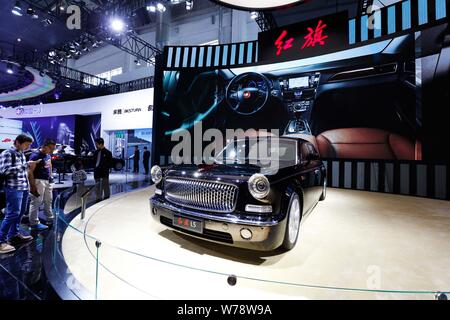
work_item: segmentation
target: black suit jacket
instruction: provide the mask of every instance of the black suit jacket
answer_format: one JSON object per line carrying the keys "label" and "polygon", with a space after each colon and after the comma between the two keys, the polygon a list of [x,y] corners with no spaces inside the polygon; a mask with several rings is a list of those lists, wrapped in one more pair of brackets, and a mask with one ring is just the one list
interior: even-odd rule
{"label": "black suit jacket", "polygon": [[150,151],[146,150],[147,151],[144,151],[143,155],[143,159],[144,163],[148,163],[150,159]]}
{"label": "black suit jacket", "polygon": [[[104,178],[109,176],[109,172],[112,164],[112,154],[108,149],[104,148],[100,150],[96,150],[94,153],[94,157],[93,159],[95,168],[94,169],[94,177],[95,179]],[[99,166],[96,166],[96,165],[99,152],[101,153]]]}

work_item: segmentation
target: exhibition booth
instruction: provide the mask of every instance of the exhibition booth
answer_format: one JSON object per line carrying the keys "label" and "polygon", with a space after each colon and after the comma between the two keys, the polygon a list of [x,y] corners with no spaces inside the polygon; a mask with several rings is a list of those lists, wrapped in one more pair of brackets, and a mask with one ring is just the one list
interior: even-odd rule
{"label": "exhibition booth", "polygon": [[[104,137],[106,147],[113,153],[113,157],[126,160],[133,155],[135,145],[142,151],[145,146],[151,151],[152,139],[153,105],[153,88],[142,90],[87,99],[66,102],[34,105],[0,110],[1,120],[0,133],[1,141],[0,150],[9,148],[18,132],[25,132],[34,139],[33,148],[40,146],[46,138],[54,139],[58,145],[67,145],[66,151],[78,155],[82,153],[86,154],[95,150],[95,138]],[[126,170],[130,170],[130,162],[126,161]]]}
{"label": "exhibition booth", "polygon": [[[447,120],[445,116],[449,98],[450,50],[449,2],[444,0],[406,0],[395,2],[369,14],[350,17],[347,11],[329,10],[330,14],[258,33],[258,40],[210,45],[165,46],[163,53],[156,57],[154,88],[88,99],[0,110],[1,148],[7,148],[19,131],[31,135],[37,148],[44,138],[51,137],[77,154],[95,149],[94,138],[101,136],[115,158],[129,160],[135,147],[151,149],[151,186],[145,181],[127,181],[115,184],[111,198],[100,201],[95,186],[69,187],[56,196],[54,208],[58,220],[45,241],[43,265],[50,283],[62,299],[213,299],[231,300],[326,299],[445,299],[450,292],[450,169],[447,148]],[[131,171],[127,162],[122,170]]]}
{"label": "exhibition booth", "polygon": [[[367,15],[351,19],[343,12],[260,33],[258,41],[202,46],[168,46],[157,59],[155,89],[133,93],[74,102],[80,110],[101,114],[101,133],[109,138],[111,149],[117,145],[118,130],[130,135],[130,130],[151,128],[150,133],[133,132],[136,140],[152,134],[153,186],[115,195],[111,199],[97,203],[88,191],[82,196],[71,188],[60,194],[56,202],[58,225],[48,241],[45,268],[54,287],[64,299],[428,299],[444,298],[450,287],[449,263],[450,173],[445,147],[445,129],[443,115],[448,102],[448,75],[450,56],[448,49],[448,2],[406,0],[376,11],[375,28],[368,28]],[[265,166],[243,162],[233,144],[248,148],[246,143],[268,133],[282,137],[276,151],[285,158],[277,173],[267,173]],[[204,148],[217,144],[233,150],[224,160],[217,157],[224,154],[212,147],[215,163],[205,164]],[[242,130],[240,134],[224,141],[213,141],[210,129],[223,134],[229,130]],[[189,147],[200,144],[200,148],[186,155],[177,148],[187,134]],[[69,109],[55,106],[42,106],[42,116]],[[126,114],[127,107],[141,110]],[[295,240],[290,239],[293,226]]]}

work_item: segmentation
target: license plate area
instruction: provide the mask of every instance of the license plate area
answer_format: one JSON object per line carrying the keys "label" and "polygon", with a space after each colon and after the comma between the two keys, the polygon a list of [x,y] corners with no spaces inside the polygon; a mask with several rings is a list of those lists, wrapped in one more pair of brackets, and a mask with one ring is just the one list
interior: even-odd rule
{"label": "license plate area", "polygon": [[181,216],[175,215],[173,217],[173,226],[186,230],[197,233],[202,234],[203,232],[204,223],[202,220],[189,218]]}

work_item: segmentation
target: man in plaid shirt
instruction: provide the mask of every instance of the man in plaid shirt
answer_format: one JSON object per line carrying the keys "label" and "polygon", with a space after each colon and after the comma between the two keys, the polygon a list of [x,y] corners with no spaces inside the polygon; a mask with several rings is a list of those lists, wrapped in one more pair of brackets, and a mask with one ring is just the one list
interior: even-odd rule
{"label": "man in plaid shirt", "polygon": [[26,135],[18,135],[14,142],[14,146],[0,154],[0,173],[4,178],[4,190],[6,197],[6,204],[5,217],[0,227],[0,254],[9,253],[15,251],[14,245],[18,245],[32,240],[34,238],[28,235],[24,235],[19,232],[19,228],[21,219],[26,210],[29,193],[28,169],[34,169],[39,161],[31,161],[27,162],[23,151],[27,151],[34,140]]}

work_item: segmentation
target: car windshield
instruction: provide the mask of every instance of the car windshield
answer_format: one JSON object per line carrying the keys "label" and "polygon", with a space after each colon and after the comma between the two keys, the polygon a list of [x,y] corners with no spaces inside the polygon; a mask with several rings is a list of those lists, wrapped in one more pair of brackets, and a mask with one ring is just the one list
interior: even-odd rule
{"label": "car windshield", "polygon": [[260,167],[271,167],[275,166],[282,168],[292,166],[297,163],[297,143],[295,140],[274,138],[264,138],[260,139],[253,138],[247,139],[236,140],[228,144],[215,159],[215,162],[222,164],[245,164],[256,165]]}

